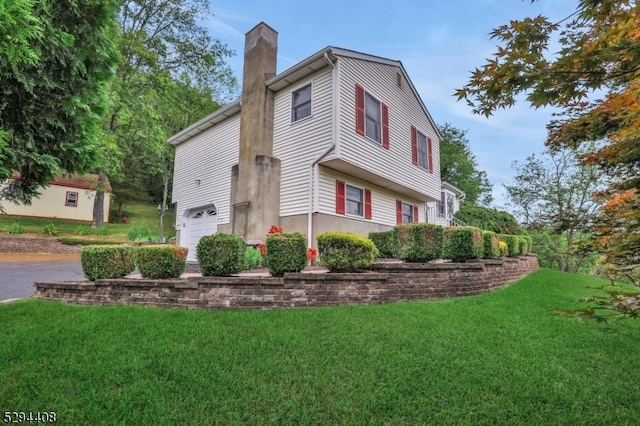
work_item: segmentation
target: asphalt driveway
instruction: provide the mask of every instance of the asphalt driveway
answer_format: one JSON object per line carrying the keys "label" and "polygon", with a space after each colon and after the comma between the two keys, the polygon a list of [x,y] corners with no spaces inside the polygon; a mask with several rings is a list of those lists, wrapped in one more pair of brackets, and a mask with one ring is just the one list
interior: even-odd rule
{"label": "asphalt driveway", "polygon": [[79,255],[46,255],[38,254],[14,256],[4,256],[0,252],[0,302],[32,296],[35,290],[33,283],[37,281],[85,280],[80,263]]}

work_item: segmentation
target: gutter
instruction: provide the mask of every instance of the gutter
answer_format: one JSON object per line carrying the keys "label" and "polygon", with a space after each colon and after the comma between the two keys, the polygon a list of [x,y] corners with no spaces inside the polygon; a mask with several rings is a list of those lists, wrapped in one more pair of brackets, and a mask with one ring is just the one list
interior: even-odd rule
{"label": "gutter", "polygon": [[336,126],[336,95],[337,91],[336,78],[337,74],[335,65],[330,59],[327,51],[324,52],[324,57],[332,68],[332,115],[331,144],[328,149],[312,162],[309,169],[309,187],[308,206],[307,241],[308,248],[312,248],[314,239],[313,236],[313,206],[314,172],[318,163],[336,147],[336,137],[337,133]]}

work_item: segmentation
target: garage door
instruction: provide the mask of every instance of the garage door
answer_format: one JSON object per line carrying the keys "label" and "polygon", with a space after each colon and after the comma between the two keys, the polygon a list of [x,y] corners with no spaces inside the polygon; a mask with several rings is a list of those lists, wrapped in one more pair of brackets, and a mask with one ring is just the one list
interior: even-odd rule
{"label": "garage door", "polygon": [[217,229],[217,209],[213,206],[203,208],[190,210],[187,222],[187,246],[189,250],[187,260],[190,261],[196,261],[196,247],[201,237],[216,233]]}

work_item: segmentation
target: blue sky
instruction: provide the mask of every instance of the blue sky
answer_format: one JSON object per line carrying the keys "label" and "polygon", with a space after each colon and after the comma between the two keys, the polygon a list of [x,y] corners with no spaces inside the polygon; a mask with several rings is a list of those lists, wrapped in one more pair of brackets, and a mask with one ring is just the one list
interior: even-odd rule
{"label": "blue sky", "polygon": [[573,0],[541,0],[532,4],[529,0],[399,0],[391,2],[351,0],[294,1],[290,0],[212,0],[211,5],[213,15],[205,18],[212,34],[237,52],[228,62],[240,82],[242,73],[242,56],[245,33],[262,20],[278,32],[278,73],[327,46],[336,46],[401,61],[435,121],[440,125],[448,123],[465,132],[480,169],[486,171],[493,186],[495,207],[507,208],[502,184],[513,180],[512,161],[524,161],[528,155],[542,151],[546,133],[545,126],[551,116],[551,110],[531,109],[523,102],[508,110],[499,111],[489,118],[473,115],[465,102],[457,102],[453,93],[467,82],[471,71],[485,63],[495,50],[496,41],[489,39],[489,31],[514,19],[544,14],[557,22],[574,11],[577,2]]}

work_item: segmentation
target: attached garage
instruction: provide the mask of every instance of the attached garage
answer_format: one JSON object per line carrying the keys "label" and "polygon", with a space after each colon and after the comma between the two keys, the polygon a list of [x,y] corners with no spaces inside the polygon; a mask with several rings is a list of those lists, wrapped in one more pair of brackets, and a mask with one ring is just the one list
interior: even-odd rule
{"label": "attached garage", "polygon": [[188,252],[187,261],[196,262],[196,248],[199,241],[203,236],[215,234],[217,231],[217,210],[213,204],[208,206],[186,210],[183,216],[180,245],[188,248]]}

